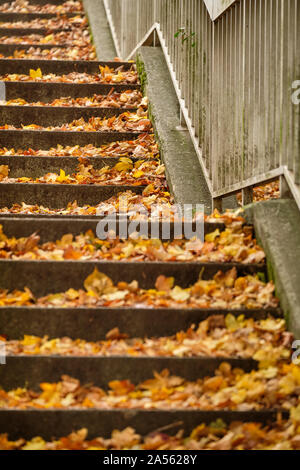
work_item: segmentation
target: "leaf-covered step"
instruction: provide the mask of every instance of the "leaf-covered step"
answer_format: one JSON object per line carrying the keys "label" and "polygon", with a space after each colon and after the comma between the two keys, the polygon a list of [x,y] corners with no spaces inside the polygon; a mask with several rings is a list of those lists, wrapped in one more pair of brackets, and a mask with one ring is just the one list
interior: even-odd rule
{"label": "leaf-covered step", "polygon": [[[16,217],[4,217],[0,218],[0,223],[4,232],[7,237],[28,237],[36,232],[40,238],[40,243],[45,243],[51,241],[55,241],[67,234],[72,234],[74,237],[91,229],[96,235],[97,226],[100,220],[100,216],[93,218],[78,218],[68,221],[57,218],[22,218]],[[161,221],[156,223],[159,226],[158,233],[160,239],[171,240],[174,238],[174,229],[179,231],[179,227],[182,227],[182,232],[184,235],[184,228],[183,223],[165,222]],[[203,233],[199,234],[205,235],[218,229],[221,231],[225,229],[223,223],[209,222],[203,222]],[[121,214],[120,217],[123,222],[118,221],[116,225],[116,234],[118,235],[120,231],[120,223],[124,225],[124,219],[127,220],[126,216]],[[151,233],[151,222],[148,222],[149,234]],[[170,227],[170,234],[167,234],[167,227]],[[128,218],[128,225],[130,225],[130,221]],[[194,223],[192,229],[196,228]],[[135,228],[132,223],[132,230]]]}
{"label": "leaf-covered step", "polygon": [[[25,61],[21,59],[14,59],[8,60],[4,59],[0,59],[0,71],[1,75],[10,74],[29,74],[30,69],[36,70],[40,68],[44,75],[53,74],[59,75],[66,74],[73,72],[93,74],[99,74],[99,67],[108,67],[111,69],[118,69],[122,66],[122,70],[128,70],[132,68],[133,64],[132,62],[113,61],[106,62],[102,61],[86,61],[76,60],[72,61],[64,60],[49,60],[29,59]],[[0,22],[1,18],[1,12],[0,15]]]}
{"label": "leaf-covered step", "polygon": [[[41,28],[31,28],[11,27],[7,28],[3,27],[0,27],[0,36],[20,36],[34,34],[39,34],[43,36],[47,36],[48,33],[49,35],[49,29]],[[63,28],[51,29],[51,33],[56,34],[54,33],[65,32],[72,30],[69,28],[65,27]]]}
{"label": "leaf-covered step", "polygon": [[37,123],[42,126],[51,126],[60,125],[66,122],[70,122],[73,120],[83,118],[86,122],[92,117],[107,118],[121,114],[125,112],[136,112],[136,108],[117,108],[113,107],[109,108],[99,107],[83,107],[45,106],[0,106],[0,125],[10,124],[19,127],[33,123]]}
{"label": "leaf-covered step", "polygon": [[36,295],[46,295],[51,285],[51,292],[61,292],[70,288],[81,289],[85,280],[95,268],[109,277],[116,283],[125,280],[129,282],[137,280],[142,288],[153,288],[158,276],[162,275],[175,278],[175,283],[185,288],[198,280],[200,272],[204,280],[210,279],[220,271],[226,272],[235,267],[239,275],[254,274],[258,272],[265,272],[265,265],[250,264],[246,265],[235,263],[203,263],[159,262],[101,261],[47,261],[13,260],[1,259],[0,264],[0,286],[9,290],[22,289],[26,286]]}
{"label": "leaf-covered step", "polygon": [[40,83],[34,82],[6,81],[5,83],[5,94],[6,100],[9,100],[21,98],[29,102],[38,101],[50,102],[57,98],[69,96],[73,98],[92,96],[95,94],[107,95],[112,89],[117,92],[122,92],[129,90],[140,89],[140,85],[121,83],[112,84],[96,83],[87,83],[81,84],[73,83],[62,83],[44,82]]}
{"label": "leaf-covered step", "polygon": [[2,55],[7,56],[13,55],[16,51],[22,50],[26,51],[32,48],[33,47],[37,47],[42,50],[47,50],[51,48],[51,47],[56,48],[60,48],[64,49],[74,47],[72,44],[28,44],[24,43],[14,44],[6,44],[2,43],[1,45],[0,43],[0,54],[4,54]]}
{"label": "leaf-covered step", "polygon": [[210,309],[182,308],[128,307],[100,307],[92,308],[88,307],[66,308],[60,308],[52,305],[49,307],[31,306],[25,307],[0,307],[0,334],[4,335],[11,339],[19,339],[25,334],[42,337],[46,334],[51,338],[67,336],[75,339],[79,337],[89,341],[95,341],[104,340],[108,332],[117,327],[119,331],[131,337],[150,337],[169,336],[175,334],[211,317],[222,315],[226,316],[229,314],[237,318],[242,316],[247,319],[252,318],[256,320],[266,319],[270,316],[281,319],[282,313],[279,308],[243,309]]}
{"label": "leaf-covered step", "polygon": [[86,356],[82,357],[66,356],[40,356],[20,355],[20,356],[6,356],[6,367],[0,367],[0,380],[2,389],[9,390],[25,386],[30,389],[39,390],[39,384],[45,382],[59,382],[62,375],[72,376],[76,370],[76,378],[82,383],[93,383],[99,387],[106,389],[109,381],[118,380],[129,380],[135,384],[142,382],[153,376],[153,371],[160,373],[167,368],[171,375],[176,375],[189,380],[214,375],[215,370],[224,362],[228,363],[234,368],[239,368],[247,372],[257,368],[257,362],[251,359],[197,357],[199,358],[147,357],[132,357],[124,356],[96,357]]}
{"label": "leaf-covered step", "polygon": [[117,195],[123,191],[133,191],[136,193],[141,193],[145,186],[117,185],[88,185],[84,184],[80,185],[70,184],[48,184],[20,183],[16,184],[2,183],[0,187],[0,207],[10,207],[14,204],[22,204],[23,202],[27,204],[37,204],[51,208],[60,208],[66,206],[71,202],[76,201],[80,205],[97,205],[100,201],[104,201],[109,198]]}
{"label": "leaf-covered step", "polygon": [[0,130],[0,147],[23,149],[31,148],[48,149],[57,146],[58,144],[67,146],[78,145],[83,146],[89,144],[96,146],[120,140],[135,140],[142,132],[123,132],[77,131],[54,131],[32,130]]}
{"label": "leaf-covered step", "polygon": [[[75,157],[31,156],[0,156],[0,165],[7,165],[9,168],[9,177],[16,178],[26,177],[37,178],[42,176],[47,173],[59,173],[62,168],[66,174],[77,172],[79,160]],[[120,158],[116,157],[88,157],[88,162],[92,165],[94,169],[100,169],[107,166],[112,168],[113,167],[120,162]],[[133,164],[140,159],[132,157],[131,160]]]}
{"label": "leaf-covered step", "polygon": [[[29,21],[36,18],[40,19],[44,18],[45,19],[52,18],[57,16],[56,13],[32,13],[10,12],[0,12],[0,22],[8,22],[25,21]],[[66,12],[63,16],[69,17],[73,17],[76,15],[83,15],[82,12]],[[50,3],[52,2],[47,2]]]}
{"label": "leaf-covered step", "polygon": [[[278,415],[278,410],[244,411],[231,411],[171,410],[96,410],[92,409],[82,410],[10,410],[0,410],[0,432],[9,434],[10,439],[24,438],[30,439],[35,436],[41,436],[46,439],[63,436],[69,434],[76,429],[88,428],[90,438],[100,436],[109,437],[114,429],[122,430],[129,426],[135,429],[138,433],[145,435],[161,427],[177,423],[177,429],[185,428],[186,434],[190,432],[201,423],[211,423],[221,419],[226,423],[241,421],[245,422],[249,421],[267,423],[271,421],[275,421]],[[288,417],[288,412],[282,411],[283,418]]]}

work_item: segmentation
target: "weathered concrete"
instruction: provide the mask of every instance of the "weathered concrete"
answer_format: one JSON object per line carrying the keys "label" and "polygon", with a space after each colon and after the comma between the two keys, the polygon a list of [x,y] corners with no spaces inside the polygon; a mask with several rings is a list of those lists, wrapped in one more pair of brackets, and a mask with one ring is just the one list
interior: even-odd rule
{"label": "weathered concrete", "polygon": [[96,146],[113,142],[117,140],[134,140],[142,133],[120,132],[115,132],[87,131],[58,131],[30,130],[0,130],[0,146],[3,147],[19,149],[26,149],[30,148],[37,149],[48,149],[52,147],[56,147],[59,144],[66,146],[78,145],[83,146],[89,144]]}
{"label": "weathered concrete", "polygon": [[[66,0],[30,0],[30,4],[36,4],[41,5],[50,4],[61,5]],[[0,4],[8,3],[7,0],[0,0]]]}
{"label": "weathered concrete", "polygon": [[[100,219],[100,216],[89,217],[89,219],[82,219],[81,216],[77,216],[77,219],[70,221],[66,224],[66,220],[61,220],[57,218],[43,218],[37,219],[34,215],[26,219],[21,219],[15,215],[15,217],[0,217],[0,224],[2,225],[4,233],[9,237],[27,237],[36,231],[40,237],[40,243],[57,240],[67,233],[71,233],[75,236],[85,232],[91,230],[96,234],[97,223]],[[158,236],[160,239],[169,240],[174,238],[174,225],[182,230],[182,234],[184,229],[183,224],[179,224],[170,223],[170,225],[164,224],[161,220],[158,224]],[[221,224],[205,222],[203,230],[205,234],[215,231],[216,229],[223,230],[224,226]],[[147,221],[148,233],[151,234],[151,223]],[[120,216],[120,220],[124,221],[124,218],[130,224],[129,219],[125,216]],[[116,233],[120,234],[118,221],[116,224]],[[132,231],[137,229],[136,224],[132,223]],[[170,230],[170,235],[166,233],[168,226]],[[131,231],[131,225],[127,228]]]}
{"label": "weathered concrete", "polygon": [[87,61],[77,60],[73,61],[67,60],[58,60],[36,59],[0,59],[0,71],[1,75],[6,74],[28,74],[30,69],[34,69],[41,68],[43,74],[53,73],[58,75],[73,72],[71,71],[82,73],[98,73],[100,65],[104,66],[106,65],[113,69],[118,68],[121,66],[125,69],[131,68],[133,63],[112,61],[111,62],[95,61]]}
{"label": "weathered concrete", "polygon": [[136,109],[92,107],[86,107],[42,106],[0,106],[0,125],[10,124],[19,127],[33,123],[37,123],[42,126],[56,126],[73,120],[83,118],[86,122],[92,117],[108,118],[114,116],[127,112],[135,112]]}
{"label": "weathered concrete", "polygon": [[288,322],[288,327],[300,340],[300,213],[295,202],[291,200],[273,200],[271,201],[250,205],[246,209],[246,214],[249,222],[254,223],[256,234],[259,241],[265,250],[267,258],[268,271],[270,278],[274,280],[276,287],[276,294],[280,299],[282,309]]}
{"label": "weathered concrete", "polygon": [[235,263],[228,263],[166,262],[149,261],[145,262],[133,261],[108,261],[104,260],[94,261],[72,261],[68,260],[60,261],[14,260],[0,259],[0,284],[2,288],[12,289],[23,289],[26,285],[36,295],[40,296],[48,294],[51,285],[51,292],[61,292],[72,288],[77,289],[82,288],[85,278],[96,268],[111,278],[114,282],[138,280],[142,288],[153,288],[159,275],[164,275],[168,277],[174,277],[176,284],[186,288],[197,281],[201,272],[204,280],[211,279],[219,270],[226,271],[235,267],[239,275],[253,274],[259,271],[264,273],[264,267],[260,265],[243,265]]}
{"label": "weathered concrete", "polygon": [[83,0],[83,3],[89,22],[93,40],[96,50],[97,55],[100,60],[113,60],[116,56],[116,52],[110,30],[108,22],[106,16],[104,5],[102,0]]}
{"label": "weathered concrete", "polygon": [[179,105],[166,63],[161,49],[153,47],[142,47],[139,51],[137,59],[137,65],[144,92],[148,96],[150,103],[149,109],[161,151],[162,158],[166,166],[166,172],[169,185],[177,203],[181,204],[204,204],[206,212],[211,212],[211,199],[209,190],[202,172],[198,158],[191,140],[187,131],[181,131],[176,129],[180,125],[179,112]]}
{"label": "weathered concrete", "polygon": [[[0,22],[4,22],[29,21],[33,19],[47,19],[51,18],[56,17],[56,13],[23,13],[19,12],[13,13],[8,13],[0,12]],[[77,16],[79,15],[83,15],[82,11],[78,13],[74,12],[70,12],[72,13],[64,13],[64,16],[71,17]]]}
{"label": "weathered concrete", "polygon": [[0,36],[22,36],[34,34],[39,34],[43,36],[46,36],[50,30],[52,34],[55,34],[61,32],[69,31],[72,29],[70,28],[53,29],[35,28],[6,28],[0,27]]}
{"label": "weathered concrete", "polygon": [[23,50],[27,51],[29,49],[33,47],[38,48],[42,50],[54,48],[57,48],[64,49],[72,47],[72,45],[70,44],[28,44],[24,43],[16,44],[1,44],[0,42],[0,54],[2,54],[5,56],[9,56],[14,55],[15,51]]}
{"label": "weathered concrete", "polygon": [[0,207],[11,207],[14,203],[22,204],[22,202],[33,205],[38,204],[52,209],[66,207],[70,202],[77,201],[80,206],[88,204],[93,205],[97,205],[100,201],[104,201],[109,198],[123,191],[130,190],[136,193],[141,193],[146,186],[114,185],[92,185],[82,184],[78,185],[70,184],[51,184],[19,183],[15,184],[11,183],[0,183]]}
{"label": "weathered concrete", "polygon": [[[43,337],[46,333],[50,338],[69,336],[74,339],[80,338],[89,341],[95,341],[104,339],[108,331],[117,326],[122,333],[126,333],[131,337],[151,337],[170,336],[182,330],[186,330],[193,324],[197,324],[212,315],[226,315],[230,313],[235,316],[243,315],[247,318],[263,319],[271,315],[279,318],[283,313],[278,309],[253,310],[249,309],[244,310],[204,309],[170,309],[162,308],[158,309],[148,308],[90,308],[79,307],[75,308],[35,307],[0,307],[0,321],[1,333],[11,339],[19,339],[25,334]],[[49,294],[51,289],[49,285]]]}
{"label": "weathered concrete", "polygon": [[[117,85],[99,84],[95,83],[91,84],[56,83],[17,82],[11,81],[13,82],[5,82],[5,88],[6,100],[9,100],[18,98],[22,98],[29,102],[40,101],[49,102],[57,98],[69,96],[75,98],[93,96],[93,94],[99,94],[104,95],[109,93],[112,89],[117,92],[121,92],[130,89],[139,89],[139,85],[115,84]],[[29,69],[25,72],[28,73]]]}
{"label": "weathered concrete", "polygon": [[[0,165],[8,165],[10,169],[9,176],[18,178],[23,176],[28,177],[40,177],[47,173],[52,172],[59,173],[62,168],[67,174],[74,173],[78,166],[78,158],[72,157],[32,156],[34,157],[26,156],[0,156]],[[106,166],[112,167],[120,161],[118,157],[89,157],[88,160],[96,170]],[[132,158],[132,161],[137,161],[137,158]]]}
{"label": "weathered concrete", "polygon": [[[175,435],[178,430],[184,429],[187,436],[197,426],[201,423],[211,423],[221,418],[226,424],[233,421],[252,422],[263,422],[276,421],[279,410],[243,411],[210,410],[212,411],[174,409],[170,410],[147,410],[129,409],[125,410],[111,409],[107,410],[91,409],[70,409],[65,410],[49,409],[41,410],[37,409],[27,410],[4,409],[0,410],[0,433],[8,433],[11,440],[21,438],[30,439],[35,436],[41,436],[45,439],[65,436],[74,431],[83,428],[87,428],[89,438],[100,437],[111,437],[111,432],[115,429],[122,430],[129,426],[135,429],[137,433],[144,435],[148,434],[164,426],[175,424],[165,432]],[[287,418],[289,413],[283,410],[282,417]]]}
{"label": "weathered concrete", "polygon": [[63,374],[73,376],[76,370],[76,376],[83,384],[92,383],[104,389],[108,389],[108,382],[115,380],[129,380],[133,383],[137,384],[150,378],[155,370],[158,374],[165,369],[169,370],[171,374],[183,377],[188,380],[213,375],[216,369],[225,361],[231,364],[233,368],[239,368],[247,372],[257,368],[257,362],[251,359],[226,358],[222,357],[215,358],[203,357],[194,358],[154,357],[108,356],[107,357],[77,356],[72,357],[55,355],[51,356],[36,356],[20,355],[20,356],[6,356],[6,367],[0,367],[0,377],[1,387],[7,390],[26,386],[38,391],[40,382],[58,382]]}

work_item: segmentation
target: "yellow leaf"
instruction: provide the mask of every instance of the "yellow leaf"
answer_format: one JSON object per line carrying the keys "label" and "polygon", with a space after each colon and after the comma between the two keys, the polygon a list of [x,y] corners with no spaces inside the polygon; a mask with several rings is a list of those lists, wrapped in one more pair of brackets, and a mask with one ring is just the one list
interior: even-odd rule
{"label": "yellow leaf", "polygon": [[124,291],[116,291],[109,294],[105,295],[105,299],[109,301],[120,300],[124,299],[128,293],[130,291],[126,290],[122,290]]}
{"label": "yellow leaf", "polygon": [[66,295],[68,299],[74,300],[79,297],[79,292],[75,290],[72,288],[71,288],[66,291]]}
{"label": "yellow leaf", "polygon": [[37,343],[39,338],[35,336],[25,335],[24,334],[24,339],[20,342],[25,346],[29,346]]}
{"label": "yellow leaf", "polygon": [[236,318],[236,317],[231,314],[228,314],[225,319],[226,328],[231,331],[235,331],[235,330],[239,329],[240,325]]}
{"label": "yellow leaf", "polygon": [[25,183],[31,180],[30,179],[29,177],[20,177],[18,180],[20,182]]}
{"label": "yellow leaf", "polygon": [[290,412],[291,419],[296,422],[299,423],[300,423],[300,406],[299,404],[296,408],[292,408]]}
{"label": "yellow leaf", "polygon": [[143,176],[144,174],[145,173],[141,170],[138,170],[134,172],[133,175],[134,178],[139,178]]}
{"label": "yellow leaf", "polygon": [[175,286],[172,290],[170,294],[170,296],[173,300],[178,301],[183,301],[187,300],[190,296],[190,293],[186,290],[182,289],[178,286]]}
{"label": "yellow leaf", "polygon": [[130,170],[133,168],[133,164],[131,159],[130,158],[122,157],[118,160],[120,161],[115,165],[115,169],[118,171],[125,171]]}
{"label": "yellow leaf", "polygon": [[30,70],[29,74],[32,79],[38,78],[42,78],[42,72],[40,68],[36,69],[38,70],[30,69]]}
{"label": "yellow leaf", "polygon": [[103,273],[99,272],[97,268],[95,268],[92,274],[91,274],[85,279],[84,284],[86,291],[91,291],[99,295],[106,292],[111,292],[111,288],[113,287],[113,283],[111,279]]}
{"label": "yellow leaf", "polygon": [[54,37],[53,34],[50,34],[48,35],[44,38],[43,39],[41,42],[44,43],[51,43],[49,42],[53,41]]}
{"label": "yellow leaf", "polygon": [[35,437],[30,441],[25,444],[22,448],[22,450],[41,450],[45,448],[45,446],[46,442],[40,437]]}
{"label": "yellow leaf", "polygon": [[68,180],[69,176],[67,175],[66,177],[65,171],[61,169],[60,172],[60,176],[56,178],[56,182],[57,181],[61,183]]}
{"label": "yellow leaf", "polygon": [[212,242],[214,242],[216,238],[220,235],[220,233],[219,229],[216,229],[214,232],[210,233],[205,236],[205,241],[209,243]]}

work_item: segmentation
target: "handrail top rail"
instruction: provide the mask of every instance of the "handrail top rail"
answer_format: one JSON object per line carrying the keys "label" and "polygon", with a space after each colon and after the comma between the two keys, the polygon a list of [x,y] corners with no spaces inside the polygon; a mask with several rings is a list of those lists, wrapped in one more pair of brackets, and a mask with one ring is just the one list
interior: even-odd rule
{"label": "handrail top rail", "polygon": [[239,0],[204,0],[205,5],[212,20],[214,21],[225,11],[234,3]]}

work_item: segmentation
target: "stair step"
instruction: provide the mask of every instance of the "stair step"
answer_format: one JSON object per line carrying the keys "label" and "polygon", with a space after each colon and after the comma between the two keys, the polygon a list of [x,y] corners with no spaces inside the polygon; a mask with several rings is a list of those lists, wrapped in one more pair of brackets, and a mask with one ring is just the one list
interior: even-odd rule
{"label": "stair step", "polygon": [[90,144],[98,146],[116,141],[127,140],[135,140],[142,132],[126,132],[88,131],[57,131],[35,130],[0,130],[0,147],[20,149],[26,149],[30,148],[37,149],[48,149],[52,147],[56,147],[59,144],[65,146],[76,146],[74,145],[84,146]]}
{"label": "stair step", "polygon": [[101,202],[124,191],[130,190],[136,193],[141,193],[145,188],[145,186],[115,185],[102,185],[50,184],[20,183],[16,184],[8,183],[0,183],[0,207],[10,207],[14,204],[22,204],[23,202],[30,205],[38,204],[53,209],[65,207],[71,202],[76,200],[78,205],[82,206],[87,204],[95,206]]}
{"label": "stair step", "polygon": [[[67,32],[72,31],[72,28],[61,28],[57,29],[47,28],[24,28],[10,27],[6,28],[4,27],[0,27],[0,36],[25,36],[33,34],[37,34],[40,35],[45,36],[50,33],[54,34],[62,32]],[[0,0],[0,4],[1,4],[1,0]]]}
{"label": "stair step", "polygon": [[[103,95],[107,95],[112,89],[116,92],[122,92],[129,90],[140,89],[140,86],[135,84],[109,84],[93,83],[89,84],[63,83],[39,82],[5,81],[5,91],[6,101],[19,98],[24,99],[29,102],[35,102],[39,101],[50,102],[57,98],[66,97],[76,98],[93,96],[94,94]],[[29,67],[26,72],[29,73]]]}
{"label": "stair step", "polygon": [[[30,5],[41,5],[50,4],[61,5],[67,1],[65,0],[30,0]],[[6,3],[10,3],[9,0],[0,0],[0,5]],[[75,17],[75,14],[74,15]]]}
{"label": "stair step", "polygon": [[[78,217],[75,220],[67,221],[63,219],[53,218],[42,218],[38,219],[34,217],[28,218],[27,219],[16,217],[12,218],[0,217],[0,223],[3,228],[3,232],[9,237],[15,237],[20,238],[29,236],[36,231],[40,237],[40,243],[44,243],[57,240],[67,233],[71,233],[75,236],[85,232],[91,230],[95,233],[100,217],[85,219]],[[174,223],[163,222],[159,222],[159,234],[161,239],[170,240],[174,238]],[[203,228],[204,235],[213,232],[218,228],[221,232],[225,228],[223,224],[219,223],[214,223],[204,222]],[[184,228],[183,223],[179,222],[175,225],[182,228],[182,234]],[[170,235],[165,232],[164,227],[170,227]],[[119,234],[119,219],[116,225],[116,233]],[[121,220],[126,220],[130,223],[126,216],[121,214]],[[150,232],[150,221],[149,224],[149,234]],[[192,225],[195,229],[195,224]],[[164,238],[161,237],[165,234]]]}
{"label": "stair step", "polygon": [[[26,176],[27,177],[40,177],[47,173],[52,172],[59,173],[60,169],[64,169],[66,174],[75,173],[79,163],[77,157],[73,157],[33,156],[34,157],[26,156],[17,156],[0,156],[0,165],[8,165],[10,169],[9,176],[15,178]],[[119,157],[86,157],[96,170],[107,166],[112,167],[119,162]],[[138,159],[133,156],[132,161],[138,161]]]}
{"label": "stair step", "polygon": [[[107,66],[110,68],[116,69],[122,66],[125,71],[131,68],[133,64],[132,62],[112,61],[88,61],[76,60],[72,61],[68,60],[26,59],[0,59],[0,67],[1,75],[8,74],[28,74],[30,69],[41,69],[44,75],[52,73],[57,75],[66,74],[73,72],[95,74],[99,74],[99,66]],[[0,13],[0,21],[4,21],[2,19]],[[34,84],[38,86],[38,83]]]}
{"label": "stair step", "polygon": [[235,267],[239,275],[253,274],[257,272],[265,272],[265,265],[245,265],[233,263],[158,262],[146,262],[92,261],[60,261],[14,260],[0,259],[0,287],[10,289],[23,289],[25,285],[36,295],[40,296],[48,294],[51,285],[51,292],[62,292],[71,288],[78,289],[82,288],[85,278],[96,268],[110,277],[114,283],[125,280],[129,282],[137,279],[141,288],[153,288],[158,275],[163,275],[175,278],[175,283],[183,287],[187,287],[198,280],[200,271],[204,280],[210,279],[219,271],[226,271]]}
{"label": "stair step", "polygon": [[17,51],[23,50],[26,51],[33,47],[38,48],[42,50],[53,48],[58,48],[63,49],[75,47],[71,44],[28,44],[24,43],[14,44],[1,44],[0,42],[0,54],[2,54],[5,56],[10,56],[14,54],[16,50]]}
{"label": "stair step", "polygon": [[[29,21],[33,19],[47,19],[55,17],[57,17],[57,13],[32,13],[10,12],[0,12],[0,22],[8,22],[25,21]],[[80,16],[84,16],[84,13],[80,12],[68,12],[63,14],[63,16],[69,17]]]}
{"label": "stair step", "polygon": [[[243,315],[247,318],[253,318],[257,320],[264,319],[270,315],[277,318],[283,317],[280,308],[266,309],[247,309],[231,310],[219,309],[147,308],[136,308],[132,307],[110,308],[106,307],[90,308],[81,307],[75,308],[33,307],[0,307],[0,316],[1,334],[5,335],[10,339],[19,339],[24,333],[41,337],[47,334],[51,338],[67,336],[75,340],[79,337],[88,341],[104,340],[106,335],[111,329],[118,327],[121,333],[125,333],[132,337],[151,337],[170,336],[182,330],[186,331],[192,324],[197,324],[214,315],[226,315],[230,313],[236,317]],[[43,294],[52,292],[52,287],[49,282],[48,291]]]}
{"label": "stair step", "polygon": [[5,367],[0,367],[0,380],[2,389],[9,390],[24,386],[39,392],[39,384],[43,382],[59,382],[62,375],[74,376],[76,370],[76,377],[82,384],[91,383],[104,389],[108,389],[108,382],[115,380],[129,380],[136,385],[152,377],[154,372],[161,372],[167,368],[172,375],[180,376],[190,381],[208,376],[214,375],[216,369],[225,361],[231,364],[233,368],[240,368],[246,372],[257,368],[257,362],[252,359],[199,357],[200,358],[146,357],[114,356],[100,357],[82,356],[30,356],[26,355],[14,356],[7,355]]}
{"label": "stair step", "polygon": [[21,127],[21,125],[28,125],[33,123],[37,123],[42,126],[54,126],[82,118],[87,121],[92,117],[107,118],[119,115],[125,112],[136,112],[136,108],[129,108],[99,107],[83,107],[72,106],[68,107],[62,106],[0,106],[0,125],[8,124],[17,127]]}
{"label": "stair step", "polygon": [[[53,409],[47,410],[21,410],[8,409],[0,411],[0,433],[8,433],[10,439],[24,438],[29,439],[35,436],[41,436],[46,439],[65,436],[78,429],[87,428],[89,432],[89,438],[100,437],[109,437],[114,429],[122,430],[129,426],[134,428],[136,432],[142,435],[146,435],[161,427],[175,423],[179,424],[170,430],[174,435],[174,430],[184,429],[186,434],[191,433],[193,429],[202,423],[211,423],[221,418],[225,423],[240,421],[245,422],[258,422],[267,423],[271,421],[275,421],[280,410],[240,411],[213,410],[209,411],[195,410],[144,410],[124,409],[102,410],[94,409],[76,410],[72,409],[66,410]],[[282,418],[288,418],[288,412],[282,410]]]}

